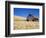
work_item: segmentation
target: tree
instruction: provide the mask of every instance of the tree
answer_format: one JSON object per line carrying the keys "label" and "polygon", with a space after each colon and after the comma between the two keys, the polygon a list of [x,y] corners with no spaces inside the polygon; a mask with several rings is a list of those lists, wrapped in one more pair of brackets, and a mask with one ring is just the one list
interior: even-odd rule
{"label": "tree", "polygon": [[30,13],[27,17],[27,21],[31,21],[33,17],[32,13],[31,15]]}

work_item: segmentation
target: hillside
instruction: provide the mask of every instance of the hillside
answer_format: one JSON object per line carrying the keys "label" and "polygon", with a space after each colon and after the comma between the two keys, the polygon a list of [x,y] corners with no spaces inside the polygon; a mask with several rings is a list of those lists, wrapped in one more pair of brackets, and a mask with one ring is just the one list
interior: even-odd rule
{"label": "hillside", "polygon": [[26,21],[25,22],[26,18],[18,16],[14,16],[14,29],[13,27],[14,30],[19,29],[38,29],[39,27],[39,22],[37,21]]}
{"label": "hillside", "polygon": [[27,19],[24,17],[18,16],[14,16],[14,19],[17,21],[22,21]]}

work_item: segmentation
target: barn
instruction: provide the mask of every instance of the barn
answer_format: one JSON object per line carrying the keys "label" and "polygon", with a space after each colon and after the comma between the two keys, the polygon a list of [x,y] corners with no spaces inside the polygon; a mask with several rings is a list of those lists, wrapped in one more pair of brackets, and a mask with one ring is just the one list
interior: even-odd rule
{"label": "barn", "polygon": [[27,17],[27,21],[38,21],[39,19],[34,16],[31,14],[30,13]]}

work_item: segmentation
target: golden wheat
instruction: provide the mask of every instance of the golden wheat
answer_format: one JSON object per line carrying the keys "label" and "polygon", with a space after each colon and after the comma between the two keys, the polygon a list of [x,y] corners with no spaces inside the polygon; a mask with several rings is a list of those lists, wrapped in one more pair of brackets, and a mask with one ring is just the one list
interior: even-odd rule
{"label": "golden wheat", "polygon": [[27,22],[28,21],[18,21],[14,22],[14,29],[38,29],[39,27],[39,22],[35,22],[31,21]]}
{"label": "golden wheat", "polygon": [[[39,29],[39,22],[37,21],[25,21],[24,22],[25,18],[22,19],[22,17],[17,16],[13,18],[15,19],[13,20],[14,22],[13,28],[14,27],[13,29],[15,30],[18,29]],[[22,22],[22,20],[23,20],[23,21]]]}

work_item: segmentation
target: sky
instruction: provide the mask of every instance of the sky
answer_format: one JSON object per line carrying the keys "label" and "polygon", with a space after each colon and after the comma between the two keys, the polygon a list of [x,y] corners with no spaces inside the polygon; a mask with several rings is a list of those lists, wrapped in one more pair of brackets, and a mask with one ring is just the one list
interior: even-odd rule
{"label": "sky", "polygon": [[34,9],[30,8],[14,8],[14,16],[18,16],[27,17],[29,13],[30,14],[34,14],[32,15],[39,17],[39,9],[32,8]]}

